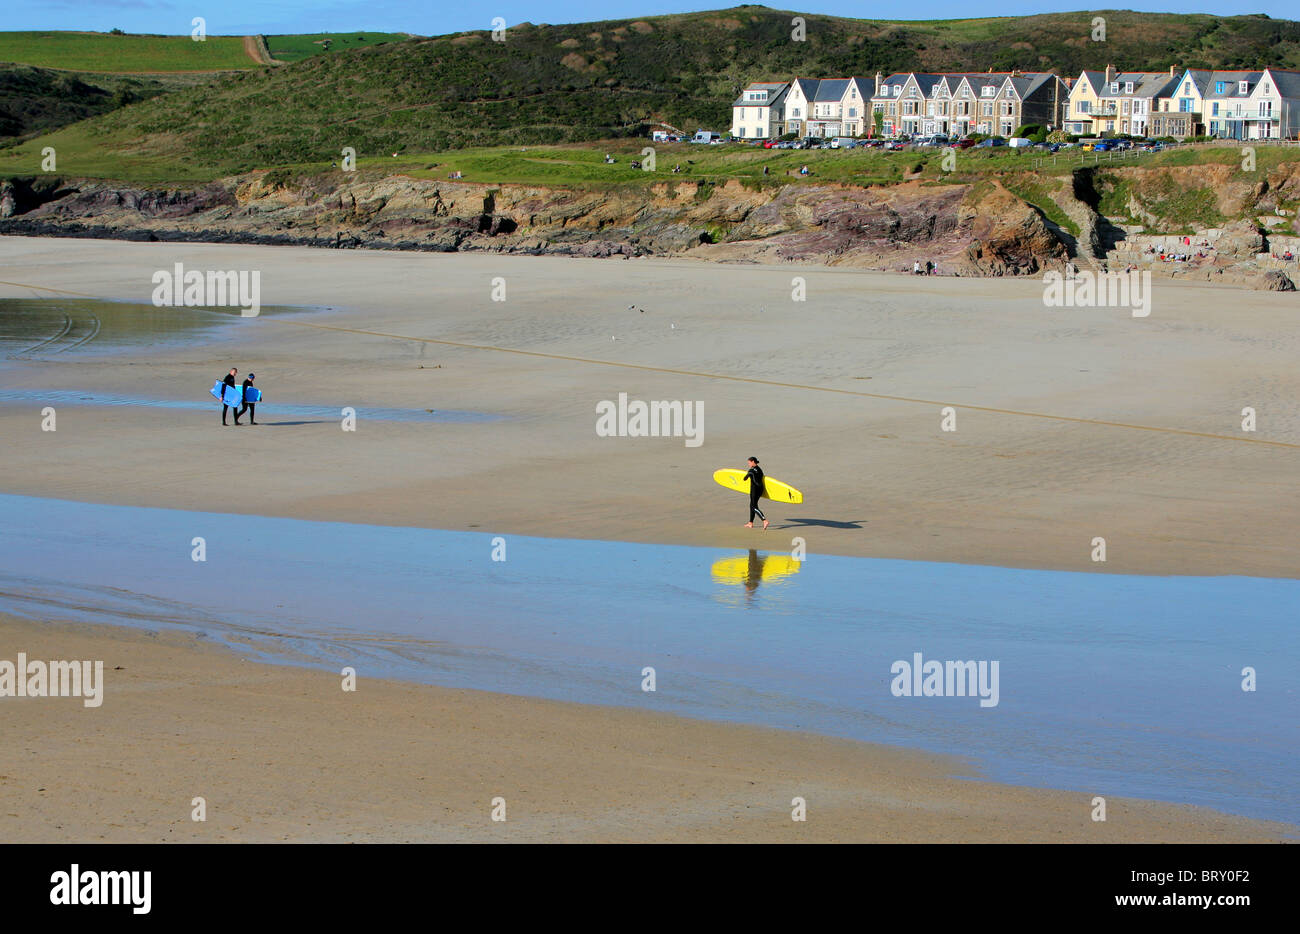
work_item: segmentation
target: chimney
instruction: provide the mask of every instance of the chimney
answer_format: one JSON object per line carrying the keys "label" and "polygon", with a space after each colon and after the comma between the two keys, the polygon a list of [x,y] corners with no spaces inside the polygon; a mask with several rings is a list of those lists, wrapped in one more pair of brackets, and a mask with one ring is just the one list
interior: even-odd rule
{"label": "chimney", "polygon": [[883,83],[883,76],[881,72],[877,72],[875,76],[875,85],[878,90]]}
{"label": "chimney", "polygon": [[1113,65],[1108,65],[1105,74],[1105,83],[1109,84],[1116,78],[1116,72]]}

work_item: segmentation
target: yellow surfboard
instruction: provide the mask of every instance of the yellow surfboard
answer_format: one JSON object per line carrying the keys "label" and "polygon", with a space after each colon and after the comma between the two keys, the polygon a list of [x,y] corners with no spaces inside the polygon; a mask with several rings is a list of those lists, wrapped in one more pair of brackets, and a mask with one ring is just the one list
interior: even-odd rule
{"label": "yellow surfboard", "polygon": [[712,565],[711,574],[714,580],[720,583],[737,585],[742,584],[755,584],[759,582],[773,582],[798,573],[801,568],[801,563],[788,554],[776,554],[760,555],[753,553],[718,560]]}
{"label": "yellow surfboard", "polygon": [[[764,497],[773,501],[798,504],[803,502],[803,494],[798,490],[770,476],[765,476],[765,485]],[[750,493],[750,482],[746,476],[746,471],[737,469],[725,468],[714,472],[713,477],[715,481],[726,488],[746,494]]]}

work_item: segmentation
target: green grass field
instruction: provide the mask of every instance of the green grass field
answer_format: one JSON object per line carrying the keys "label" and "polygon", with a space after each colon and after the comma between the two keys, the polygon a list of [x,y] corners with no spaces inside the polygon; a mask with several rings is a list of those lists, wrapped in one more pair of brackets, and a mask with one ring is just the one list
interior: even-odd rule
{"label": "green grass field", "polygon": [[287,35],[266,35],[265,40],[273,58],[285,62],[297,62],[312,56],[326,53],[323,41],[330,40],[329,53],[371,47],[384,43],[406,41],[409,37],[403,34],[372,32],[330,33]]}
{"label": "green grass field", "polygon": [[[873,149],[837,150],[769,150],[742,144],[703,146],[687,144],[655,144],[655,171],[633,169],[632,160],[647,161],[643,153],[650,141],[622,139],[575,144],[483,147],[432,152],[358,153],[358,171],[365,176],[403,174],[422,179],[445,179],[458,171],[466,182],[531,185],[578,189],[647,186],[665,182],[742,180],[748,187],[767,188],[788,184],[888,185],[910,178],[929,184],[969,183],[1006,174],[1008,187],[1037,204],[1067,229],[1072,226],[1044,196],[1032,177],[1069,175],[1079,164],[1062,160],[1056,164],[1006,148],[958,152],[954,172],[943,172],[943,150],[889,152]],[[0,178],[38,173],[43,146],[55,147],[60,175],[145,185],[204,183],[236,171],[235,167],[211,164],[195,158],[182,138],[160,131],[147,140],[124,144],[99,131],[96,122],[88,121],[0,150]],[[1152,166],[1239,162],[1239,144],[1219,146],[1187,148],[1100,164]],[[261,166],[303,176],[328,173],[341,154],[324,147],[319,159]],[[1295,147],[1259,147],[1257,157],[1260,172],[1300,158]],[[800,177],[797,170],[806,163],[812,174]],[[617,160],[611,165],[603,161],[607,152]]]}
{"label": "green grass field", "polygon": [[87,72],[128,73],[212,71],[255,68],[259,66],[245,53],[242,37],[208,36],[203,42],[195,41],[189,36],[112,35],[104,33],[44,31],[40,32],[0,32],[0,62],[4,62]]}

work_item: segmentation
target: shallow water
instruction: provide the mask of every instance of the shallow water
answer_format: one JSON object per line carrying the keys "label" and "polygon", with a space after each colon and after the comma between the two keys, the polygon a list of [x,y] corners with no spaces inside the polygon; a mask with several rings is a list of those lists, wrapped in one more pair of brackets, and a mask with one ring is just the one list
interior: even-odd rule
{"label": "shallow water", "polygon": [[[155,307],[151,304],[76,298],[50,298],[28,299],[0,298],[0,355],[13,359],[68,359],[68,354],[86,354],[205,339],[224,327],[236,326],[242,319],[238,308]],[[259,316],[274,316],[313,310],[278,306],[267,306],[260,309]]]}
{"label": "shallow water", "polygon": [[[109,506],[0,495],[0,610],[39,619],[63,618],[195,631],[263,660],[356,669],[361,677],[386,677],[784,727],[965,755],[994,780],[1200,804],[1256,817],[1300,821],[1296,774],[1300,716],[1300,642],[1294,633],[1300,581],[1234,577],[1165,578],[1041,571],[811,555],[801,564],[783,554],[504,536],[505,561],[493,561],[494,535]],[[919,652],[927,659],[999,661],[998,705],[982,708],[977,697],[895,697],[890,666]],[[1258,691],[1240,689],[1245,666],[1258,671]],[[657,691],[642,692],[642,669],[656,669]],[[206,539],[206,562],[191,560],[194,537]]]}
{"label": "shallow water", "polygon": [[[200,389],[196,389],[194,399],[171,400],[78,390],[37,389],[25,390],[0,389],[0,403],[30,403],[34,410],[47,405],[124,405],[174,409],[202,410],[214,413],[220,410],[221,403]],[[409,409],[352,405],[358,419],[385,421],[473,423],[497,421],[507,417],[488,413],[459,410]],[[264,397],[257,410],[263,420],[285,418],[317,419],[338,422],[344,405],[327,406],[277,403],[273,397]]]}

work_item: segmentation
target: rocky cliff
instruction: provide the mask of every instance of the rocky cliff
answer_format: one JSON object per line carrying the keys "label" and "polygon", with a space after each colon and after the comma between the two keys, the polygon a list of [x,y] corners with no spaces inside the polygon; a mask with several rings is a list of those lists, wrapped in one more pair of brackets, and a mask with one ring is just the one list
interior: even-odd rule
{"label": "rocky cliff", "polygon": [[[1067,259],[1102,261],[1125,235],[1100,212],[1121,196],[1134,200],[1134,209],[1159,219],[1136,193],[1150,189],[1124,174],[1152,170],[1123,168],[1110,175],[1047,176],[955,184],[916,180],[889,186],[862,187],[809,183],[756,188],[734,179],[725,183],[665,180],[648,188],[633,186],[595,191],[359,175],[294,177],[282,171],[253,173],[190,189],[129,189],[99,182],[17,179],[0,183],[0,233],[158,240],[293,244],[337,248],[566,254],[584,256],[686,256],[715,261],[810,263],[909,271],[914,262],[933,262],[942,274],[973,276],[1026,275],[1061,266]],[[1242,193],[1223,183],[1214,188],[1249,211],[1271,198],[1274,208],[1296,196],[1296,176],[1289,175]],[[1021,197],[1027,186],[1037,197]]]}

